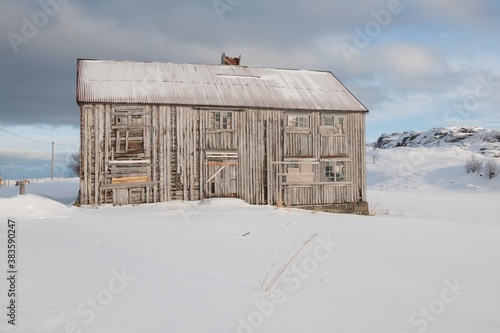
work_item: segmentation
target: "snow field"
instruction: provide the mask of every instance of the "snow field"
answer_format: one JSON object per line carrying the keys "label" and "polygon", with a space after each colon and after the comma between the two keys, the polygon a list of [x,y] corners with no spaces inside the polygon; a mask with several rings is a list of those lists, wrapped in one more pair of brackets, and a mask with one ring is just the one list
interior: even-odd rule
{"label": "snow field", "polygon": [[[19,309],[16,328],[7,324],[4,313],[0,328],[2,332],[375,332],[487,332],[500,332],[500,267],[498,263],[500,236],[498,179],[489,180],[465,173],[462,165],[470,153],[448,148],[432,148],[419,152],[403,148],[368,151],[369,202],[375,217],[320,213],[263,206],[251,206],[238,199],[213,199],[200,202],[173,202],[138,206],[68,207],[69,192],[76,196],[77,180],[50,183],[40,192],[65,204],[35,195],[16,196],[15,188],[0,188],[0,258],[5,257],[6,218],[15,218],[18,223],[19,261],[18,299]],[[259,292],[259,282],[276,280],[269,292]],[[29,184],[26,192],[35,194],[41,185]],[[7,290],[7,280],[1,279],[0,290]],[[6,309],[7,300],[0,297],[0,308]],[[370,159],[373,153],[379,154],[374,164]],[[5,271],[5,259],[1,259],[0,268]],[[303,243],[315,235],[304,247]]]}

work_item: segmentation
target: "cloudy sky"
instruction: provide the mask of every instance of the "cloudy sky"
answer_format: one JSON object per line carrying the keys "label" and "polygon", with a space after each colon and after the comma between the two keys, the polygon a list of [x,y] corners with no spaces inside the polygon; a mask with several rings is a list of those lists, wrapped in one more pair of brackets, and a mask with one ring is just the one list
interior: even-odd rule
{"label": "cloudy sky", "polygon": [[500,2],[496,0],[324,0],[301,1],[295,0],[188,0],[182,1],[150,0],[137,1],[55,0],[0,0],[0,171],[3,178],[37,177],[50,176],[51,141],[56,142],[56,175],[65,175],[65,160],[79,146],[79,110],[75,102],[76,58],[147,60],[215,64],[219,63],[222,51],[235,56],[242,54],[242,64],[250,66],[331,70],[362,102],[370,111],[367,120],[367,141],[373,141],[381,133],[417,129],[424,130],[440,126],[471,125],[500,129],[500,36]]}

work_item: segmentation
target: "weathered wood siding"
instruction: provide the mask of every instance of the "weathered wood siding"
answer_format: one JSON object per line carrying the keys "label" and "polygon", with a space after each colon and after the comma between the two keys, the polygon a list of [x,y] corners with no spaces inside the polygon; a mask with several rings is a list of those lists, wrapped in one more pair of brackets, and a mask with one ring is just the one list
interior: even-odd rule
{"label": "weathered wood siding", "polygon": [[[81,106],[81,204],[134,204],[175,200],[196,200],[212,197],[236,196],[252,204],[276,204],[280,201],[288,205],[315,205],[335,203],[366,202],[365,163],[365,114],[361,112],[345,113],[295,112],[309,117],[309,128],[288,127],[287,118],[291,113],[284,111],[247,109],[243,110],[217,110],[187,106],[86,104]],[[326,163],[340,161],[346,172],[342,181],[334,182],[325,179],[327,172]],[[340,134],[321,124],[323,114],[333,114],[344,118],[344,129]],[[305,174],[292,174],[286,170],[292,164],[300,165],[304,166],[290,170],[306,170]],[[231,112],[231,117],[218,116],[213,112]]]}

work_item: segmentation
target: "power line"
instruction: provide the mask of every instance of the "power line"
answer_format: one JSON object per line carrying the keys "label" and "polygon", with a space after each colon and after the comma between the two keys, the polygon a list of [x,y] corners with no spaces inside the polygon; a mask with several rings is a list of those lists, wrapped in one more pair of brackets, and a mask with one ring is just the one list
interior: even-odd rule
{"label": "power line", "polygon": [[52,142],[37,140],[33,139],[22,136],[9,131],[2,128],[0,128],[0,130],[20,138],[34,142],[40,143],[51,144],[57,144],[55,145],[70,147],[74,148],[78,148],[78,147],[70,145],[63,144],[54,142]]}
{"label": "power line", "polygon": [[[33,139],[22,136],[9,131],[2,128],[0,128],[0,130],[17,137],[34,142],[47,144],[51,144],[52,148],[52,156],[51,161],[52,159],[51,166],[51,178],[53,181],[54,177],[54,145],[56,144],[54,141],[50,142],[46,141],[38,140]],[[79,148],[78,147],[69,145],[61,144],[57,143],[57,145],[75,148]]]}

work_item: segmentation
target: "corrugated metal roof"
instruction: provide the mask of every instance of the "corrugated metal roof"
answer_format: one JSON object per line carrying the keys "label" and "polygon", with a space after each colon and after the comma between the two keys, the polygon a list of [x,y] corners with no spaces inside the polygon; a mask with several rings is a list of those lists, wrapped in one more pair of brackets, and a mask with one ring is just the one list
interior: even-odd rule
{"label": "corrugated metal roof", "polygon": [[282,69],[258,68],[239,66],[206,65],[157,62],[91,60],[78,59],[77,103],[114,103],[159,104],[228,107],[266,108],[279,109],[316,110],[368,111],[340,82],[331,72]]}

